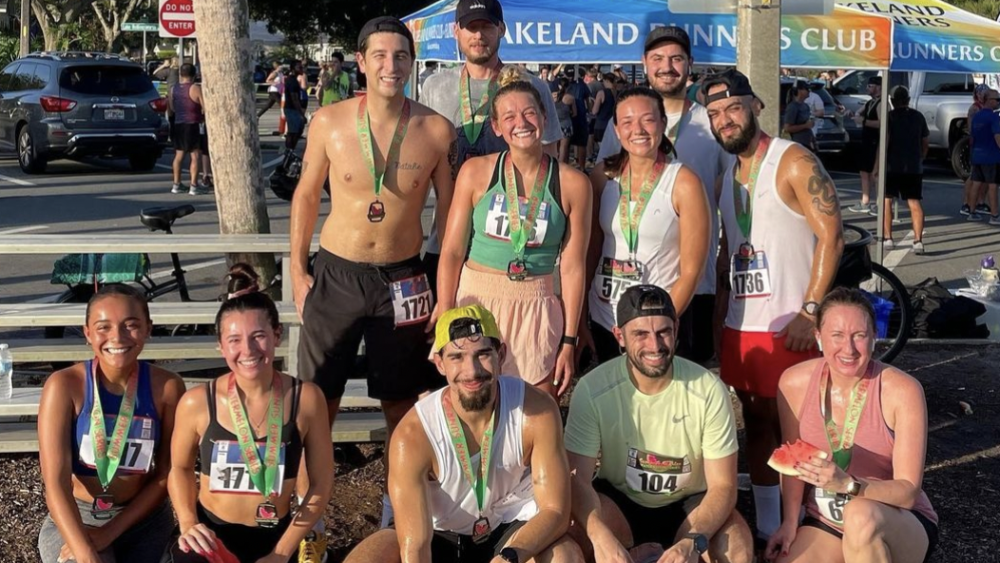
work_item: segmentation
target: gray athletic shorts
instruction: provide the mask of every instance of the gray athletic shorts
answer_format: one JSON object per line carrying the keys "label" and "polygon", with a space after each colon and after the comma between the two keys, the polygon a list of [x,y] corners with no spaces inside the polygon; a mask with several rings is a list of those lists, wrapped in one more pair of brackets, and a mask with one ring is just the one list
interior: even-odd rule
{"label": "gray athletic shorts", "polygon": [[[175,525],[170,501],[165,501],[162,505],[137,524],[123,533],[110,547],[100,553],[102,563],[160,562],[163,556],[173,539]],[[38,537],[38,547],[42,563],[56,563],[61,549],[65,542],[49,513],[45,518]],[[76,499],[76,503],[83,523],[86,527],[101,527],[112,520],[96,520],[91,513],[91,504]]]}

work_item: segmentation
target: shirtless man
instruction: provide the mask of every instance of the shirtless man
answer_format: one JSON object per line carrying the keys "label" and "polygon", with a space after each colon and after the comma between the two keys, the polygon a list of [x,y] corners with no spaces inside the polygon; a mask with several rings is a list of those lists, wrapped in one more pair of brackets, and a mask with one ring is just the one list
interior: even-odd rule
{"label": "shirtless man", "polygon": [[833,281],[843,249],[842,221],[835,185],[814,153],[799,144],[770,136],[760,129],[757,118],[763,106],[744,75],[732,69],[707,78],[702,86],[713,134],[724,149],[738,158],[722,178],[717,194],[724,231],[718,261],[719,282],[717,320],[721,333],[720,367],[722,380],[735,388],[742,404],[747,433],[747,455],[755,501],[758,538],[766,539],[780,526],[779,476],[765,462],[779,443],[776,397],[779,377],[785,369],[815,356],[815,311]]}
{"label": "shirtless man", "polygon": [[401,423],[389,453],[391,464],[388,489],[397,508],[396,530],[383,530],[364,540],[350,555],[345,563],[460,563],[583,563],[582,552],[565,534],[570,521],[570,483],[558,406],[546,393],[517,378],[502,376],[500,370],[506,350],[493,315],[480,305],[448,309],[437,322],[433,361],[449,386],[423,398]]}
{"label": "shirtless man", "polygon": [[[356,60],[368,79],[367,95],[320,108],[314,116],[291,214],[291,239],[293,295],[303,324],[299,356],[299,376],[320,386],[327,398],[331,428],[348,378],[353,372],[360,341],[364,336],[368,361],[368,388],[370,396],[380,400],[389,435],[420,394],[440,378],[427,360],[430,347],[424,330],[434,308],[430,287],[419,258],[423,236],[421,216],[431,180],[435,186],[438,220],[443,231],[454,188],[447,154],[455,134],[451,122],[427,108],[405,98],[403,90],[413,65],[414,45],[411,33],[397,18],[380,17],[367,22],[360,33]],[[314,274],[307,272],[309,249],[318,216],[322,186],[329,178],[332,210],[322,229]]]}

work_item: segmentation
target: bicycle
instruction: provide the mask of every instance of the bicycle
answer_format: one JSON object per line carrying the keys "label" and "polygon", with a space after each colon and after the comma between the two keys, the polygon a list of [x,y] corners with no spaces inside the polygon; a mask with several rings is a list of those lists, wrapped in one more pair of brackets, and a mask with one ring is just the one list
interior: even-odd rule
{"label": "bicycle", "polygon": [[875,236],[869,231],[855,225],[844,223],[845,246],[833,287],[849,287],[859,289],[865,294],[875,307],[879,318],[877,324],[878,336],[874,353],[875,359],[885,363],[891,362],[901,351],[910,337],[914,321],[908,292],[899,278],[880,264],[872,263],[869,247]]}

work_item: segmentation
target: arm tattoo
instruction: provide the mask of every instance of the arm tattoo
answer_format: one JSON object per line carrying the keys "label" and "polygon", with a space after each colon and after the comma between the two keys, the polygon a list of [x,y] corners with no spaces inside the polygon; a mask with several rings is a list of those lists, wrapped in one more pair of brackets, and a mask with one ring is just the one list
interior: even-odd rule
{"label": "arm tattoo", "polygon": [[839,209],[839,203],[835,184],[823,167],[818,158],[811,154],[800,157],[803,162],[808,161],[812,168],[812,173],[808,181],[807,190],[811,197],[813,205],[817,211],[828,216],[834,216]]}
{"label": "arm tattoo", "polygon": [[457,139],[452,141],[449,148],[448,156],[448,160],[451,167],[452,178],[453,182],[456,178],[459,170],[458,161],[458,143]]}

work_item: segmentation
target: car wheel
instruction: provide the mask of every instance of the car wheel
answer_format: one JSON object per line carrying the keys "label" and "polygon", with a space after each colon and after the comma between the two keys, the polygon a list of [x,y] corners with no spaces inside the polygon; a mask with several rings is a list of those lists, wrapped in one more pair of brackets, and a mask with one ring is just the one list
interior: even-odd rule
{"label": "car wheel", "polygon": [[133,171],[143,171],[143,172],[152,170],[158,162],[158,155],[154,154],[140,154],[138,155],[133,155],[128,158],[131,167]]}
{"label": "car wheel", "polygon": [[950,162],[955,174],[960,180],[967,180],[971,174],[971,139],[967,136],[962,136],[952,147],[950,153]]}
{"label": "car wheel", "polygon": [[21,170],[28,174],[38,174],[44,172],[47,162],[45,158],[37,153],[31,133],[28,126],[23,126],[18,135],[18,160]]}

